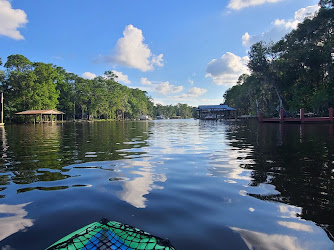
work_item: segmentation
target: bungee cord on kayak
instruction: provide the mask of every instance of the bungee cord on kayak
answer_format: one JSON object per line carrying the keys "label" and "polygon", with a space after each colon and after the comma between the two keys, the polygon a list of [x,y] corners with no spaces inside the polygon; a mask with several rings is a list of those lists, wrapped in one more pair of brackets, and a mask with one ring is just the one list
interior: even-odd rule
{"label": "bungee cord on kayak", "polygon": [[141,230],[128,225],[113,221],[110,221],[106,219],[103,219],[99,222],[95,222],[84,227],[66,236],[46,249],[49,250],[75,250],[88,249],[86,250],[95,249],[118,249],[122,250],[141,249],[173,250],[175,249],[170,243],[168,239],[163,239],[159,237],[151,235]]}

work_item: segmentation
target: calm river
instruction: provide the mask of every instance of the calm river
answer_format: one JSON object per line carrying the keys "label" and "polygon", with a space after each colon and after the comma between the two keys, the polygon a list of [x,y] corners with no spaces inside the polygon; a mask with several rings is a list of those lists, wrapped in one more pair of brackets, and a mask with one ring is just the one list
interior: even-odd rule
{"label": "calm river", "polygon": [[334,249],[334,140],[332,124],[309,125],[259,124],[255,121],[241,122],[216,122],[192,120],[160,120],[147,122],[107,122],[30,125],[8,125],[0,129],[1,164],[0,169],[0,248],[5,249],[43,249],[73,231],[103,217],[131,225],[170,240],[177,249],[325,249]]}

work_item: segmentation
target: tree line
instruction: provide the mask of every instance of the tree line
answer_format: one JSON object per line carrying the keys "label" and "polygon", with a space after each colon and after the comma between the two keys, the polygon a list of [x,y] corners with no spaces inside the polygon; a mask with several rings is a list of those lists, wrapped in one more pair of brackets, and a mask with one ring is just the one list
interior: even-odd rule
{"label": "tree line", "polygon": [[256,115],[258,110],[269,116],[277,116],[280,108],[293,115],[297,114],[301,107],[319,114],[328,113],[328,107],[334,107],[334,8],[333,0],[322,0],[319,2],[320,10],[311,18],[306,18],[298,27],[276,43],[266,43],[262,41],[253,44],[250,49],[248,67],[251,73],[250,75],[244,74],[240,76],[236,85],[226,91],[224,95],[225,103],[238,109],[239,113]]}
{"label": "tree line", "polygon": [[[26,110],[34,110],[55,109],[65,112],[65,119],[114,119],[119,120],[132,119],[136,119],[143,115],[153,116],[162,114],[163,109],[169,110],[172,106],[173,112],[163,112],[166,117],[174,115],[180,115],[184,118],[192,117],[189,110],[191,109],[188,105],[182,104],[165,106],[159,105],[155,107],[152,99],[146,92],[139,89],[129,88],[117,82],[117,76],[111,71],[106,71],[104,75],[96,77],[93,79],[85,79],[73,73],[67,72],[64,68],[51,64],[39,62],[32,62],[24,56],[16,54],[8,56],[6,63],[4,63],[4,70],[0,70],[0,77],[1,91],[4,92],[4,108],[5,120],[15,122],[22,121],[22,117],[15,116],[15,113]],[[2,61],[0,57],[0,66],[2,65]]]}
{"label": "tree line", "polygon": [[183,104],[179,103],[176,105],[165,105],[157,104],[154,109],[154,116],[157,117],[159,116],[165,118],[171,118],[176,116],[180,116],[182,118],[193,118],[197,117],[196,114],[196,108],[186,105],[188,104]]}

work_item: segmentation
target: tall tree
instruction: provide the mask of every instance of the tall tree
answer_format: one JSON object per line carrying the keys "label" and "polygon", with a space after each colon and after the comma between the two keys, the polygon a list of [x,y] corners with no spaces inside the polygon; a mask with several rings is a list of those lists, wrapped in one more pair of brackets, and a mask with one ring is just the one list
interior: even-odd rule
{"label": "tall tree", "polygon": [[[227,104],[236,105],[247,114],[247,106],[251,108],[251,112],[255,114],[255,107],[259,107],[269,115],[273,115],[278,103],[284,104],[284,108],[292,114],[297,112],[298,109],[303,108],[320,114],[328,111],[328,107],[334,107],[334,16],[333,1],[325,0],[319,3],[322,8],[316,13],[314,17],[307,18],[295,29],[275,44],[266,44],[262,42],[255,43],[251,48],[249,54],[250,60],[248,66],[252,72],[251,76],[243,80],[242,83],[227,90],[224,96]],[[251,95],[247,95],[251,90],[253,91]],[[252,100],[255,99],[256,106]]]}

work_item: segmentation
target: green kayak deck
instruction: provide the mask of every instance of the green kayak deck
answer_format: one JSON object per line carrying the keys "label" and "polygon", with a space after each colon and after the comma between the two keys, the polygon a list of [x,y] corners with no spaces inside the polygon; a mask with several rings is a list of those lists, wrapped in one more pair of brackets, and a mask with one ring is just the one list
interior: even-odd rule
{"label": "green kayak deck", "polygon": [[102,219],[101,221],[92,223],[66,236],[47,248],[47,250],[58,250],[63,249],[70,250],[85,249],[89,250],[112,249],[128,250],[135,249],[149,250],[150,249],[173,250],[175,249],[170,243],[168,239],[163,239],[159,237],[151,235],[141,230],[128,225],[113,221],[110,221],[106,219]]}

